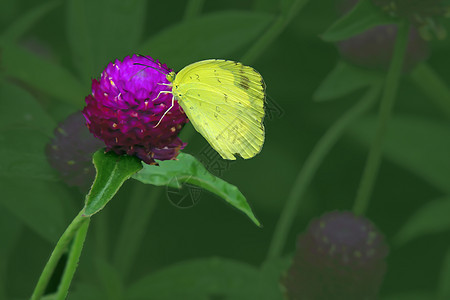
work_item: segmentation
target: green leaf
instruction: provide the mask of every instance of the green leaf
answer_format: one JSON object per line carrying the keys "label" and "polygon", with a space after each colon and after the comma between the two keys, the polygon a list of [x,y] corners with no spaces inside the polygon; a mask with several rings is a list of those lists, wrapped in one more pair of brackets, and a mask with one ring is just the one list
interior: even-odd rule
{"label": "green leaf", "polygon": [[335,68],[329,73],[315,92],[313,96],[315,101],[324,101],[336,99],[345,96],[362,88],[380,84],[384,77],[380,73],[354,66],[342,61],[339,61]]}
{"label": "green leaf", "polygon": [[431,201],[416,211],[402,227],[394,239],[394,242],[398,245],[402,245],[414,239],[425,235],[439,233],[439,232],[450,231],[450,196],[445,198]]}
{"label": "green leaf", "polygon": [[188,154],[180,153],[177,160],[158,161],[159,166],[149,165],[144,165],[143,170],[133,176],[133,178],[147,184],[151,184],[159,186],[169,186],[175,188],[181,188],[183,183],[187,183],[201,187],[215,194],[248,216],[256,225],[260,226],[260,222],[255,217],[243,194],[240,192],[236,186],[230,184],[208,172],[204,166],[195,158]]}
{"label": "green leaf", "polygon": [[363,32],[378,25],[389,24],[395,23],[395,20],[384,13],[369,0],[360,0],[350,12],[339,19],[324,32],[321,36],[322,39],[329,42],[334,42],[343,40]]}
{"label": "green leaf", "polygon": [[2,192],[0,199],[0,209],[6,209],[12,214],[19,219],[31,229],[50,242],[55,243],[58,239],[67,225],[69,221],[64,208],[70,205],[71,197],[68,191],[60,185],[55,183],[37,179],[29,180],[20,180],[3,176],[0,176],[0,189]]}
{"label": "green leaf", "polygon": [[56,124],[53,120],[42,108],[35,98],[29,92],[18,86],[9,82],[0,79],[0,104],[2,108],[0,111],[0,128],[5,129],[34,129],[50,136]]}
{"label": "green leaf", "polygon": [[62,2],[58,1],[49,1],[51,2],[46,2],[27,12],[12,24],[4,31],[0,34],[0,39],[7,40],[12,42],[16,42],[21,36],[29,30],[40,20],[48,13],[56,7]]}
{"label": "green leaf", "polygon": [[8,82],[2,82],[0,79],[0,104],[2,108],[0,111],[0,142],[2,146],[0,149],[0,176],[21,180],[42,179],[55,181],[56,179],[54,170],[49,165],[45,153],[46,144],[49,140],[55,124],[51,118],[46,114],[31,94]]}
{"label": "green leaf", "polygon": [[95,265],[95,269],[97,273],[97,277],[99,280],[104,291],[106,299],[117,300],[124,299],[124,286],[122,281],[121,274],[110,264],[103,258],[97,258],[94,263]]}
{"label": "green leaf", "polygon": [[427,63],[422,63],[413,69],[410,76],[415,85],[416,85],[421,89],[423,93],[429,97],[434,103],[440,111],[444,112],[449,118],[450,114],[450,90],[448,82],[439,76]]}
{"label": "green leaf", "polygon": [[108,299],[106,295],[97,282],[93,281],[94,282],[76,282],[74,283],[74,287],[70,289],[67,299],[70,300],[89,300]]}
{"label": "green leaf", "polygon": [[142,164],[140,160],[135,157],[129,156],[120,156],[111,152],[105,153],[103,149],[96,151],[93,157],[93,162],[97,172],[92,188],[86,198],[83,216],[91,216],[99,211],[112,199],[124,182],[128,179],[135,173],[142,169]]}
{"label": "green leaf", "polygon": [[[436,187],[446,192],[450,192],[450,129],[450,123],[443,121],[435,121],[427,118],[402,115],[396,115],[390,122],[385,141],[384,153],[385,157],[417,175]],[[371,143],[376,124],[376,119],[373,117],[366,117],[359,120],[351,129],[352,134],[368,147]]]}
{"label": "green leaf", "polygon": [[450,299],[450,247],[447,251],[446,255],[443,262],[438,285],[438,289],[437,293],[438,295],[438,299],[441,300]]}
{"label": "green leaf", "polygon": [[84,80],[88,81],[99,73],[110,60],[121,59],[135,49],[142,33],[146,16],[146,0],[133,0],[129,1],[115,0],[101,0],[97,1],[85,0],[69,0],[67,6],[67,34],[72,53],[73,61],[75,66]]}
{"label": "green leaf", "polygon": [[146,276],[130,286],[126,294],[130,300],[147,299],[170,300],[174,299],[195,300],[226,299],[252,299],[242,297],[242,292],[250,282],[257,280],[259,276],[258,270],[247,264],[227,259],[219,258],[210,258],[187,261],[179,263],[162,270]]}
{"label": "green leaf", "polygon": [[261,34],[273,20],[273,16],[269,14],[243,11],[231,11],[225,12],[211,13],[189,21],[179,23],[167,28],[141,45],[140,52],[151,56],[165,62],[172,67],[179,69],[187,64],[201,59],[216,58],[227,58],[236,51],[249,44]]}
{"label": "green leaf", "polygon": [[20,221],[7,211],[5,210],[0,210],[0,234],[2,241],[2,245],[0,248],[0,257],[3,259],[0,259],[0,299],[6,299],[6,292],[8,284],[10,280],[10,275],[8,272],[8,268],[12,259],[10,259],[10,255],[14,252],[21,234],[23,231],[23,227]]}
{"label": "green leaf", "polygon": [[252,287],[248,287],[249,290],[258,293],[258,299],[274,300],[277,299],[281,300],[285,299],[280,283],[280,280],[286,272],[290,266],[292,262],[292,257],[284,257],[264,261],[260,271],[260,278],[256,286]]}
{"label": "green leaf", "polygon": [[30,180],[39,179],[49,181],[57,181],[57,177],[54,170],[49,166],[45,152],[45,148],[48,137],[39,132],[34,130],[18,129],[12,130],[0,130],[0,142],[2,146],[0,149],[0,176],[4,177],[15,178],[18,180]]}
{"label": "green leaf", "polygon": [[382,296],[381,300],[428,300],[435,299],[435,295],[433,293],[425,291],[419,291],[415,290],[417,291],[412,291],[402,292],[383,297]]}
{"label": "green leaf", "polygon": [[85,89],[76,78],[67,70],[62,67],[45,60],[18,46],[1,40],[0,45],[1,54],[0,61],[0,66],[3,72],[8,76],[21,81],[33,88],[54,97],[58,100],[65,102],[76,108],[81,108],[84,104],[84,97],[90,92],[87,85]]}

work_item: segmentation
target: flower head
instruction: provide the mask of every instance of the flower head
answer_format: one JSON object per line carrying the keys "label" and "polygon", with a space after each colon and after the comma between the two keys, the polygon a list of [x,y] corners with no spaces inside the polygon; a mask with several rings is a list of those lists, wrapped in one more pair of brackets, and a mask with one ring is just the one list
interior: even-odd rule
{"label": "flower head", "polygon": [[[388,25],[380,25],[367,30],[364,32],[348,39],[338,42],[337,46],[342,57],[346,60],[356,65],[374,69],[387,70],[390,64],[392,58],[395,42],[397,35],[397,25],[390,24]],[[415,27],[410,27],[409,38],[405,55],[403,67],[403,71],[407,72],[412,70],[417,64],[425,60],[429,55],[429,48],[427,43],[419,34]]]}
{"label": "flower head", "polygon": [[306,232],[299,236],[296,252],[291,267],[282,279],[288,300],[301,299],[375,299],[383,278],[386,267],[384,259],[387,255],[388,249],[383,237],[370,221],[363,217],[358,217],[350,212],[335,212],[328,213],[311,222]]}
{"label": "flower head", "polygon": [[70,186],[76,186],[85,192],[92,183],[95,175],[95,169],[92,163],[92,156],[94,152],[102,147],[102,142],[91,135],[85,125],[85,120],[81,112],[78,111],[68,117],[58,125],[54,132],[54,137],[46,147],[46,152],[47,158],[51,166],[59,172],[63,181]]}
{"label": "flower head", "polygon": [[86,97],[86,106],[83,111],[89,130],[98,138],[104,141],[107,151],[113,151],[118,154],[126,154],[136,156],[146,163],[151,164],[155,163],[154,159],[163,160],[175,159],[179,152],[186,145],[178,138],[178,134],[188,119],[177,102],[172,99],[171,90],[165,75],[172,71],[165,66],[149,57],[133,55],[132,57],[125,57],[123,61],[117,60],[106,67],[99,80],[93,79],[92,84],[92,94]]}
{"label": "flower head", "polygon": [[405,18],[418,28],[422,36],[426,39],[431,39],[433,33],[440,39],[444,38],[446,34],[444,27],[438,23],[437,17],[450,15],[450,6],[448,1],[444,0],[372,0],[373,2],[388,14],[395,17]]}

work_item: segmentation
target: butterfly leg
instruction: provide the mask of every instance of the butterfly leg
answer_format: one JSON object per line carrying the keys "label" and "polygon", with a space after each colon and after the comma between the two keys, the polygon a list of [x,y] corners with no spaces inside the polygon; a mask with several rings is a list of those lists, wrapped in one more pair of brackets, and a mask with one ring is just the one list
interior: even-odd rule
{"label": "butterfly leg", "polygon": [[171,110],[174,105],[174,97],[172,97],[172,99],[171,106],[165,111],[163,115],[158,122],[154,127],[155,128],[159,125],[166,114]]}
{"label": "butterfly leg", "polygon": [[169,94],[173,92],[169,91],[160,91],[155,99],[151,100],[153,101],[157,100],[159,98],[160,94]]}

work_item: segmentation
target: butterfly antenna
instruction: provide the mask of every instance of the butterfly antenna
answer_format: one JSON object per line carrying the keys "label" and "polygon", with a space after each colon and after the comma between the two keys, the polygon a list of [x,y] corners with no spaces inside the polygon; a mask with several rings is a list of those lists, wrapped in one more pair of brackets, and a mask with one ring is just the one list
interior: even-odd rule
{"label": "butterfly antenna", "polygon": [[134,63],[134,65],[144,66],[145,68],[139,71],[139,72],[143,71],[147,68],[151,68],[165,75],[169,74],[167,73],[165,73],[158,69],[154,67],[147,65],[139,63]]}
{"label": "butterfly antenna", "polygon": [[171,106],[167,109],[169,110],[166,110],[162,117],[161,117],[159,121],[154,127],[155,128],[159,125],[166,114],[173,108],[174,104],[174,97],[172,97],[172,101]]}

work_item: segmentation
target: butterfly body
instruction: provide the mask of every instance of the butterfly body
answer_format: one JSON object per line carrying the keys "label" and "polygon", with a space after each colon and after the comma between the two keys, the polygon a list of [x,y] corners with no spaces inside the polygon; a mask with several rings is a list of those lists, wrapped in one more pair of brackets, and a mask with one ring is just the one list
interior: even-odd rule
{"label": "butterfly body", "polygon": [[224,60],[206,60],[191,64],[176,74],[171,72],[166,78],[172,83],[172,93],[187,115],[194,127],[224,159],[235,160],[237,155],[247,160],[260,152],[264,141],[264,127],[263,123],[264,113],[265,86],[261,75],[254,69],[237,62]]}

